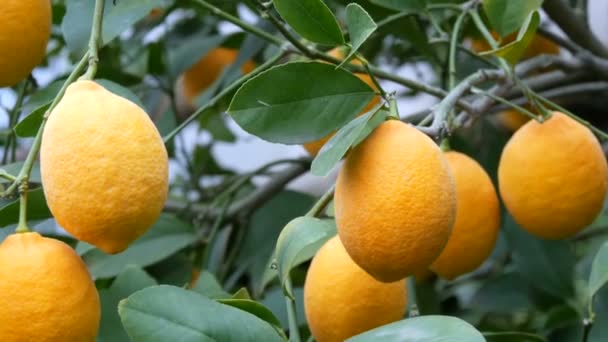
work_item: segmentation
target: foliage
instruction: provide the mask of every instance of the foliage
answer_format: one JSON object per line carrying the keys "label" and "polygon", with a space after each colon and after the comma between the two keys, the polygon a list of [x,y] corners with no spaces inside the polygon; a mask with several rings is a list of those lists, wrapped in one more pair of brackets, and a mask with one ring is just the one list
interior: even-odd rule
{"label": "foliage", "polygon": [[[95,11],[97,1],[53,0],[53,32],[43,67],[50,76],[44,79],[38,73],[5,91],[15,95],[15,108],[0,107],[7,114],[9,126],[0,129],[0,241],[25,223],[48,236],[58,237],[75,247],[94,278],[101,297],[102,315],[98,341],[165,341],[169,340],[268,341],[306,338],[310,335],[302,311],[302,290],[308,263],[320,246],[335,234],[331,189],[317,201],[309,195],[285,189],[287,184],[310,170],[314,175],[325,176],[385,119],[402,118],[439,142],[449,137],[452,147],[478,160],[495,182],[499,156],[510,134],[493,115],[511,107],[540,121],[548,110],[563,110],[605,140],[608,123],[603,115],[608,74],[608,48],[600,45],[586,25],[585,9],[557,0],[301,0],[247,1],[193,0],[105,0],[98,41],[91,23],[102,14]],[[416,285],[415,306],[421,314],[352,337],[349,341],[422,341],[603,341],[608,320],[608,212],[604,211],[593,224],[569,240],[549,241],[526,234],[502,208],[501,233],[492,255],[478,270],[449,282],[433,277]],[[35,143],[30,151],[30,142],[44,127],[45,118],[68,84],[82,74],[97,53],[95,82],[145,108],[164,138],[174,171],[164,212],[151,229],[122,253],[111,255],[54,229],[55,223],[44,199]],[[243,174],[225,167],[215,147],[238,143],[230,120],[252,135],[274,143],[302,144],[338,131],[314,159],[279,160]],[[238,60],[197,96],[198,109],[192,113],[180,110],[174,86],[181,74],[215,47],[238,48]],[[541,33],[572,54],[521,59],[533,38]],[[426,93],[439,101],[434,107],[413,113],[407,104]],[[382,86],[377,93],[353,73],[368,73]],[[376,94],[383,97],[382,103],[360,117],[356,116]],[[325,53],[336,47],[348,47],[347,57],[342,61]],[[543,24],[552,21],[566,32],[565,38],[545,30]],[[405,77],[398,70],[424,68],[426,77]],[[258,68],[245,76],[238,70],[248,60],[255,60]],[[185,127],[206,139],[183,140]],[[477,52],[472,48],[475,40],[483,40],[489,48]],[[225,33],[226,21],[241,28],[237,33]],[[346,62],[356,56],[363,65]],[[73,67],[57,67],[67,59]]]}

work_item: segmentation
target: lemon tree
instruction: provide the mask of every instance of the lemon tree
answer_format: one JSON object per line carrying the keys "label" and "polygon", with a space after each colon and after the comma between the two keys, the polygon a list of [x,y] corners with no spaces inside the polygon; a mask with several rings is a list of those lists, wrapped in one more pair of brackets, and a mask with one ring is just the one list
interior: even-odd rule
{"label": "lemon tree", "polygon": [[591,11],[598,1],[534,0],[186,0],[3,0],[0,12],[0,340],[5,341],[390,341],[524,341],[601,342],[608,336],[608,214],[605,200],[608,184],[606,101],[608,52]]}

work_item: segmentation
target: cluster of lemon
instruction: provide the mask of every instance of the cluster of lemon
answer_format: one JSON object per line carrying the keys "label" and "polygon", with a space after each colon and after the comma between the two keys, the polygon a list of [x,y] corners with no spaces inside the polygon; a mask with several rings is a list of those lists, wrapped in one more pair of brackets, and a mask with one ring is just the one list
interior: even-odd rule
{"label": "cluster of lemon", "polygon": [[[61,100],[51,112],[42,136],[41,151],[41,176],[47,203],[57,222],[77,239],[90,243],[108,253],[119,253],[153,224],[160,214],[168,192],[168,156],[159,133],[147,114],[133,102],[112,93],[93,81],[81,80],[70,85]],[[8,236],[0,246],[0,341],[94,341],[99,327],[100,307],[98,293],[85,264],[72,248],[59,240],[43,237],[37,233],[19,233]],[[51,3],[47,0],[5,0],[0,11],[0,51],[0,86],[11,86],[25,78],[44,57],[51,28]]]}

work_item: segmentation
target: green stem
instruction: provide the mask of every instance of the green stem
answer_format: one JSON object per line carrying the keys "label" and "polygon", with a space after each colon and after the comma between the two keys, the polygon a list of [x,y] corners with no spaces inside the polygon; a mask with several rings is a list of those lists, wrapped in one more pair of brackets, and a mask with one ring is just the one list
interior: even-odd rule
{"label": "green stem", "polygon": [[472,91],[476,94],[481,94],[485,96],[489,97],[496,101],[511,107],[515,109],[522,114],[532,119],[537,120],[538,116],[525,108],[503,98],[495,95],[487,91],[473,87]]}
{"label": "green stem", "polygon": [[17,94],[17,98],[14,106],[9,114],[9,128],[11,129],[6,142],[4,154],[2,160],[2,164],[6,164],[9,159],[9,154],[11,155],[11,159],[14,163],[14,154],[17,144],[15,133],[13,129],[17,123],[23,102],[29,82],[29,78],[21,83],[18,90]]}
{"label": "green stem", "polygon": [[220,214],[216,218],[209,235],[207,239],[207,242],[203,256],[201,264],[203,268],[208,269],[209,267],[208,263],[212,247],[216,237],[217,233],[223,222],[231,201],[230,196],[225,202],[222,207]]}
{"label": "green stem", "polygon": [[319,216],[331,201],[333,198],[335,191],[335,186],[330,187],[325,193],[315,204],[309,211],[305,216],[314,217],[315,217]]}
{"label": "green stem", "polygon": [[415,317],[420,315],[419,309],[417,305],[416,283],[414,275],[407,278],[407,284],[408,306],[408,317]]}
{"label": "green stem", "polygon": [[[499,48],[498,42],[494,38],[484,23],[479,14],[477,10],[470,10],[469,13],[474,23],[477,28],[482,34],[487,43],[489,44],[492,50]],[[506,72],[510,73],[511,69],[507,62],[502,58],[497,58],[499,62],[501,68]]]}
{"label": "green stem", "polygon": [[381,95],[384,100],[388,100],[388,98],[387,94],[383,88],[382,88],[374,74],[370,68],[367,60],[363,59],[363,64],[367,72],[367,73],[375,86],[380,92]]}
{"label": "green stem", "polygon": [[99,60],[98,50],[102,45],[101,36],[102,30],[103,18],[104,6],[105,0],[96,0],[95,5],[93,20],[89,42],[89,64],[88,68],[86,72],[80,79],[86,80],[90,80],[94,78],[96,74]]}
{"label": "green stem", "polygon": [[16,232],[19,233],[23,233],[30,232],[30,229],[27,224],[27,206],[28,188],[28,184],[27,180],[21,184],[20,189],[20,206],[18,226],[17,225]]}
{"label": "green stem", "polygon": [[[283,50],[277,54],[251,72],[243,76],[224,89],[196,111],[189,117],[185,120],[177,127],[163,138],[165,144],[172,140],[175,136],[189,124],[195,120],[208,109],[216,105],[220,100],[240,87],[250,79],[273,66],[277,61],[281,59],[284,53]],[[195,0],[200,1],[202,0]]]}
{"label": "green stem", "polygon": [[456,57],[458,49],[458,43],[459,37],[464,20],[469,12],[464,10],[458,17],[454,25],[450,41],[449,51],[448,74],[448,88],[450,89],[454,88],[455,84],[456,74]]}
{"label": "green stem", "polygon": [[[301,340],[297,323],[296,315],[295,304],[294,300],[288,296],[285,296],[285,300],[286,304],[288,317],[289,329],[290,342],[300,342]],[[285,281],[286,290],[293,294],[292,284],[289,275]]]}
{"label": "green stem", "polygon": [[5,170],[4,169],[0,169],[0,178],[3,178],[12,182],[15,181],[16,181],[17,178],[14,176],[10,174]]}
{"label": "green stem", "polygon": [[226,20],[242,28],[243,30],[253,34],[271,43],[280,46],[283,44],[283,40],[264,31],[241,20],[240,19],[225,12],[213,5],[204,0],[192,0],[193,2],[206,9],[210,11],[214,15]]}

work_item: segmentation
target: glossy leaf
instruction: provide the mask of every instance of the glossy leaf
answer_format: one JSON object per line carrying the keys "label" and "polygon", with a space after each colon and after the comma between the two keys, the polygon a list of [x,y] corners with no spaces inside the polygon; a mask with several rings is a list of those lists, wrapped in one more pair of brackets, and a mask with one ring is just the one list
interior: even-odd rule
{"label": "glossy leaf", "polygon": [[339,45],[344,43],[344,39],[339,25],[335,17],[331,11],[322,0],[273,0],[274,6],[284,20],[299,34],[303,37],[315,43],[330,45]]}
{"label": "glossy leaf", "polygon": [[370,0],[371,3],[390,9],[396,10],[402,12],[410,13],[423,12],[425,9],[425,0]]}
{"label": "glossy leaf", "polygon": [[312,174],[319,176],[327,176],[330,172],[346,154],[350,148],[354,147],[360,141],[361,141],[386,119],[388,112],[382,110],[377,112],[378,106],[369,112],[353,120],[337,132],[323,147],[313,161],[311,168]]}
{"label": "glossy leaf", "polygon": [[[313,257],[321,246],[328,240],[336,234],[336,229],[335,224],[331,221],[310,217],[298,217],[289,222],[282,231],[277,242],[276,253],[277,265],[280,279],[283,286],[288,278],[291,270],[295,267]],[[290,293],[289,289],[284,288],[287,294],[293,298],[293,293]]]}
{"label": "glossy leaf", "polygon": [[506,60],[512,64],[516,64],[519,60],[534,37],[537,28],[540,23],[540,17],[539,13],[535,11],[536,12],[531,13],[524,24],[521,28],[516,39],[516,40],[497,49],[480,53],[480,55],[484,55],[493,54]]}
{"label": "glossy leaf", "polygon": [[346,340],[348,342],[373,342],[377,341],[390,342],[399,342],[403,341],[414,342],[438,342],[453,341],[484,342],[485,340],[482,334],[478,331],[470,324],[458,318],[449,316],[429,315],[431,316],[422,316],[406,319],[377,328],[352,337]]}
{"label": "glossy leaf", "polygon": [[265,321],[274,327],[277,331],[281,331],[281,324],[273,312],[262,304],[257,302],[250,299],[240,299],[229,298],[225,299],[219,299],[218,302],[227,305],[231,306],[250,313]]}
{"label": "glossy leaf", "polygon": [[[165,0],[139,0],[137,1],[105,1],[105,5],[103,18],[102,39],[104,45],[108,43],[130,28],[134,24],[149,14],[152,9],[165,6]],[[66,0],[67,11],[64,17],[61,27],[64,36],[69,50],[76,56],[81,56],[86,51],[91,29],[91,24],[93,16],[95,1],[70,0]]]}
{"label": "glossy leaf", "polygon": [[350,59],[377,28],[376,24],[369,14],[359,5],[355,3],[351,3],[346,8],[346,21],[351,42],[351,48],[348,55],[341,64],[343,64]]}
{"label": "glossy leaf", "polygon": [[118,311],[125,329],[132,341],[164,342],[174,340],[178,336],[180,341],[239,341],[248,342],[266,341],[270,342],[283,340],[271,325],[256,316],[233,307],[216,302],[194,292],[171,286],[155,286],[136,292],[127,299],[120,302]]}
{"label": "glossy leaf", "polygon": [[589,296],[593,297],[608,281],[608,240],[600,248],[595,257],[593,261],[590,275],[589,280]]}
{"label": "glossy leaf", "polygon": [[544,0],[483,0],[483,7],[493,29],[502,36],[505,36],[516,31],[525,24],[532,12],[539,10]]}
{"label": "glossy leaf", "polygon": [[133,293],[144,288],[157,285],[156,281],[140,268],[133,266],[127,266],[116,278],[109,289],[101,289],[99,293],[102,310],[99,332],[97,339],[98,342],[129,342],[129,338],[123,328],[118,313],[118,305],[119,301],[126,298]]}
{"label": "glossy leaf", "polygon": [[275,67],[253,78],[243,85],[235,95],[228,111],[235,121],[246,131],[268,141],[287,144],[298,144],[319,139],[347,123],[373,98],[374,92],[370,87],[353,74],[342,69],[337,69],[331,64],[315,62],[294,62]]}
{"label": "glossy leaf", "polygon": [[169,214],[162,214],[158,221],[152,226],[148,232],[138,239],[126,250],[120,253],[113,255],[109,255],[98,249],[94,248],[81,255],[94,278],[106,278],[115,276],[121,272],[125,266],[130,264],[145,267],[160,261],[166,258],[187,246],[195,241],[197,237],[192,227],[188,224]]}

